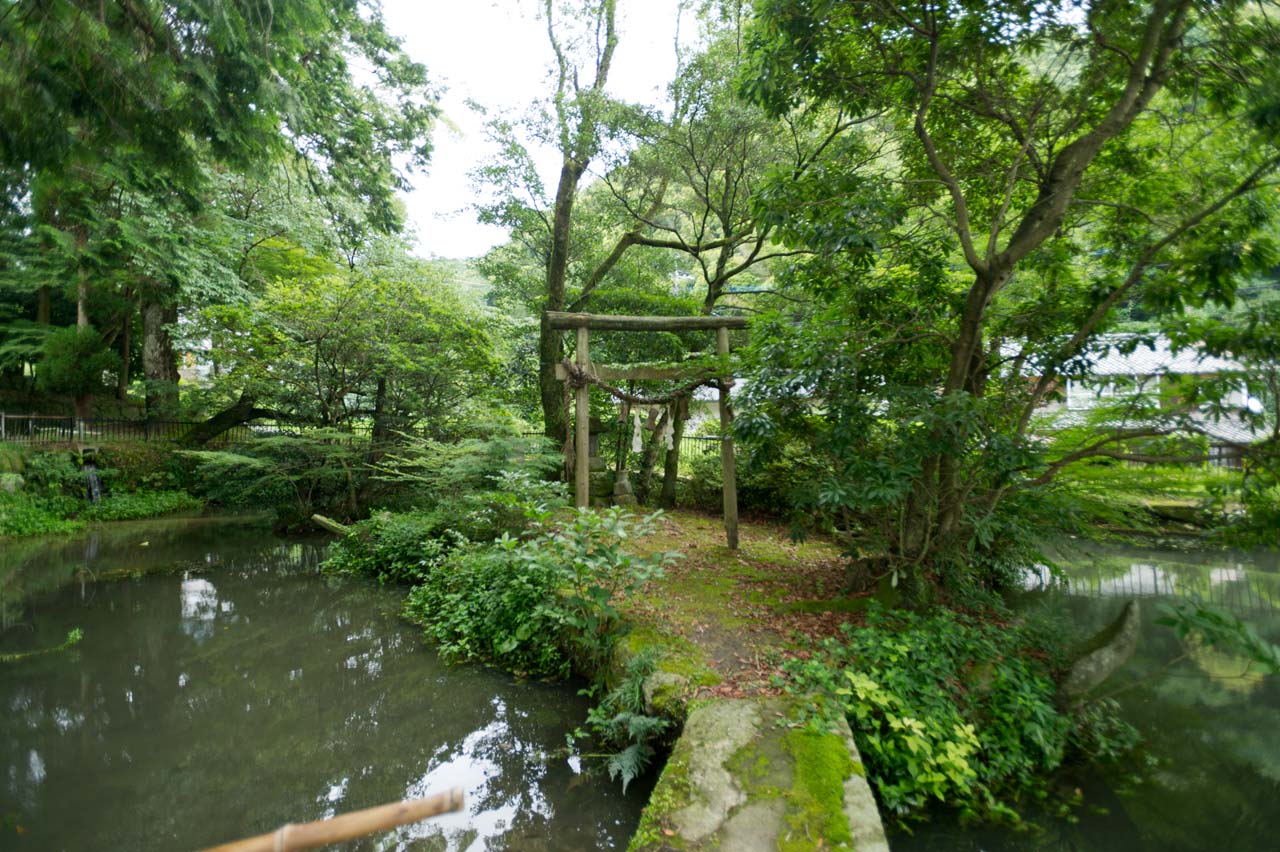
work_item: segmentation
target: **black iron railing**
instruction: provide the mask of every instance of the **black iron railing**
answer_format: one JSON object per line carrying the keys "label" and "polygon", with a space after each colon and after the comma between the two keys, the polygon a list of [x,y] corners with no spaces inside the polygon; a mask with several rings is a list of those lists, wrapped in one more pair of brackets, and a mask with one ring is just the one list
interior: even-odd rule
{"label": "black iron railing", "polygon": [[[135,442],[179,443],[200,421],[174,419],[76,418],[72,416],[17,414],[0,411],[0,442],[23,444],[47,444]],[[372,424],[350,424],[339,427],[326,427],[294,421],[257,421],[235,426],[208,442],[205,446],[225,446],[244,442],[254,438],[278,435],[305,435],[323,429],[348,435],[352,441],[369,441],[372,437]],[[697,458],[720,454],[721,438],[713,436],[685,436],[680,445],[680,469],[685,476]],[[619,445],[616,433],[600,434],[600,452],[610,469],[616,467]],[[629,435],[620,451],[626,455],[625,465],[635,471],[641,463],[641,454],[631,452]],[[655,463],[660,470],[667,450],[659,448]],[[396,429],[397,434],[415,434],[415,430]],[[538,436],[542,433],[532,432],[528,436]]]}
{"label": "black iron railing", "polygon": [[[77,418],[70,416],[0,413],[0,442],[27,444],[48,444],[140,441],[180,442],[192,428],[202,424],[198,421],[170,419],[155,419],[139,420],[108,418]],[[322,428],[315,425],[283,421],[266,421],[234,426],[210,441],[214,445],[227,445],[269,435],[299,435]],[[357,440],[366,440],[371,437],[372,427],[357,425],[338,429]]]}

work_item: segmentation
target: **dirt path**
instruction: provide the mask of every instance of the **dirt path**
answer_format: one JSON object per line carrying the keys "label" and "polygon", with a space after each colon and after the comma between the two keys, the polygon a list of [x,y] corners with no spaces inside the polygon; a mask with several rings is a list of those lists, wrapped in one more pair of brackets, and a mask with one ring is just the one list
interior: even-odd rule
{"label": "dirt path", "polygon": [[659,523],[659,532],[640,542],[637,551],[674,551],[684,554],[662,581],[652,584],[641,599],[628,602],[626,610],[638,627],[664,636],[681,638],[696,648],[718,682],[699,687],[700,694],[737,697],[776,693],[774,681],[785,658],[796,656],[800,638],[818,639],[838,634],[841,623],[858,619],[861,600],[843,597],[847,562],[832,543],[822,540],[793,543],[786,529],[779,525],[747,521],[740,525],[740,547],[737,554],[727,549],[718,517],[682,511],[667,514]]}

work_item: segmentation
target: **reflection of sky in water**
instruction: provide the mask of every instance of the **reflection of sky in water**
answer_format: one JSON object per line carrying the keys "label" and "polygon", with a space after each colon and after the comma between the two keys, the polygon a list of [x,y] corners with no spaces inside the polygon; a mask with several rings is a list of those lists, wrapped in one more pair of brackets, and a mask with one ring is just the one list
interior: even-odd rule
{"label": "reflection of sky in water", "polygon": [[320,818],[331,818],[337,815],[339,805],[347,794],[350,781],[350,777],[344,777],[335,784],[331,785],[327,792],[316,799],[327,805]]}
{"label": "reflection of sky in water", "polygon": [[[203,846],[232,839],[246,823],[265,830],[286,820],[298,822],[462,787],[468,810],[401,829],[351,848],[389,850],[581,850],[624,847],[639,809],[609,785],[577,782],[577,769],[546,757],[563,743],[564,730],[587,711],[570,689],[520,683],[481,668],[443,666],[399,617],[400,593],[370,584],[315,577],[298,566],[316,561],[317,547],[262,545],[261,535],[245,533],[242,548],[210,546],[226,528],[164,542],[156,531],[135,527],[117,543],[105,538],[84,600],[65,569],[62,589],[43,592],[42,605],[24,616],[33,626],[30,647],[48,647],[82,626],[87,640],[72,653],[37,657],[25,665],[26,678],[0,681],[0,816],[19,811],[31,850],[114,848],[146,852]],[[83,541],[69,554],[58,551],[39,561],[83,566]],[[155,828],[180,811],[183,818],[170,837],[158,837]],[[153,566],[168,570],[139,580],[136,573]],[[129,580],[105,582],[110,571]]]}
{"label": "reflection of sky in water", "polygon": [[1026,574],[1025,589],[1034,590],[1054,588],[1075,595],[1109,598],[1145,597],[1177,597],[1200,599],[1237,611],[1278,611],[1280,607],[1276,592],[1280,587],[1273,575],[1260,571],[1253,571],[1243,564],[1231,561],[1203,564],[1195,564],[1172,561],[1158,562],[1140,559],[1125,560],[1114,558],[1105,564],[1087,560],[1066,563],[1063,567],[1066,577],[1056,576],[1047,565],[1034,565]]}
{"label": "reflection of sky in water", "polygon": [[[461,787],[465,794],[465,808],[461,812],[442,815],[398,830],[396,848],[407,841],[435,838],[443,841],[450,852],[481,852],[506,848],[502,840],[518,816],[527,819],[531,814],[549,820],[555,811],[537,782],[545,774],[540,755],[532,745],[518,739],[506,720],[509,711],[503,699],[495,698],[490,702],[496,716],[489,723],[467,735],[456,747],[442,746],[433,757],[430,768],[418,779],[406,786],[404,799],[419,798],[443,792],[454,787]],[[525,784],[508,798],[502,799],[497,784],[505,770],[494,757],[499,751],[520,756]]]}
{"label": "reflection of sky in water", "polygon": [[214,624],[218,611],[218,598],[216,587],[206,579],[188,577],[182,580],[179,591],[181,600],[182,630],[201,644],[214,634]]}
{"label": "reflection of sky in water", "polygon": [[1209,571],[1211,585],[1218,585],[1224,583],[1240,582],[1245,580],[1247,575],[1243,567],[1238,566],[1230,568],[1214,568]]}

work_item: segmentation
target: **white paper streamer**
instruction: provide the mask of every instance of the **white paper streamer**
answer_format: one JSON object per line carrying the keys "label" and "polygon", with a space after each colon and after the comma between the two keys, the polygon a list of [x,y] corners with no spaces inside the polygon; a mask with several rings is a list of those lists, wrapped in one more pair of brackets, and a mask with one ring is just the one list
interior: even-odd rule
{"label": "white paper streamer", "polygon": [[631,450],[635,453],[639,453],[643,451],[642,430],[641,414],[638,410],[632,409],[632,416],[634,424]]}

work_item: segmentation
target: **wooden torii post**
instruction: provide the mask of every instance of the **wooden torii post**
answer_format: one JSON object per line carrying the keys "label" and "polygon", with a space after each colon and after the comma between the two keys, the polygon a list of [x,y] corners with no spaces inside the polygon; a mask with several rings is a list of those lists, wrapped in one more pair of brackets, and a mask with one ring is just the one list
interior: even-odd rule
{"label": "wooden torii post", "polygon": [[[746,329],[748,321],[739,317],[692,316],[678,317],[602,315],[547,311],[548,325],[553,330],[576,330],[577,340],[574,368],[580,373],[607,380],[688,378],[688,371],[650,367],[628,368],[592,367],[589,355],[589,331],[663,332],[705,330],[716,332],[716,355],[723,357],[729,354],[729,329]],[[722,432],[723,514],[728,546],[736,550],[738,546],[738,520],[736,486],[736,467],[731,429],[733,419],[729,388],[731,375],[720,376],[719,404]],[[590,505],[589,480],[589,384],[579,384],[575,390],[575,506],[584,508]],[[571,377],[562,365],[557,365],[557,378],[568,381]]]}

